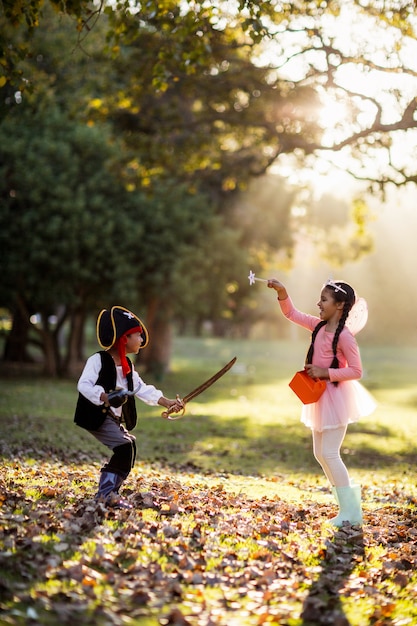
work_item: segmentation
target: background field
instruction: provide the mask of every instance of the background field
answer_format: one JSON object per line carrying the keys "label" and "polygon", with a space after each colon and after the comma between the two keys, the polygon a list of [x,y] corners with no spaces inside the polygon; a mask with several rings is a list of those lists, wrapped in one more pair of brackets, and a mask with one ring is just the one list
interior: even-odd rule
{"label": "background field", "polygon": [[[185,394],[213,373],[232,357],[237,355],[237,363],[228,374],[188,406],[186,416],[181,420],[169,422],[160,418],[160,410],[138,402],[139,421],[135,431],[138,443],[139,459],[147,463],[157,462],[175,467],[187,467],[206,472],[224,472],[247,476],[270,476],[291,474],[321,480],[321,471],[312,457],[310,432],[299,422],[300,404],[287,385],[292,373],[302,365],[306,345],[292,342],[229,341],[210,339],[178,339],[175,344],[171,372],[160,382],[144,377],[146,381],[161,387],[165,395]],[[363,383],[374,395],[378,403],[378,409],[373,415],[350,427],[345,442],[344,453],[350,469],[365,481],[388,475],[399,480],[417,462],[417,351],[412,347],[385,346],[361,348],[365,372]],[[0,402],[0,417],[3,432],[2,451],[7,455],[17,449],[29,456],[42,457],[46,454],[62,454],[66,458],[83,453],[100,463],[104,450],[72,422],[76,395],[76,381],[49,381],[33,375],[20,378],[2,373]]]}

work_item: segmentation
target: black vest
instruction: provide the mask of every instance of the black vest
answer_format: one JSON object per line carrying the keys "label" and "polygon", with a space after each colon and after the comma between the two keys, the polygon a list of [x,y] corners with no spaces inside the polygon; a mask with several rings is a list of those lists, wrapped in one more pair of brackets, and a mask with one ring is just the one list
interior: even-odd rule
{"label": "black vest", "polygon": [[[79,426],[88,430],[98,430],[103,423],[106,417],[110,413],[110,408],[104,404],[96,405],[79,393],[75,412],[74,421]],[[102,366],[97,379],[96,384],[102,386],[107,394],[115,389],[117,376],[116,367],[113,359],[109,353],[105,351],[100,351]],[[121,421],[125,423],[128,430],[133,430],[137,422],[137,416],[135,399],[133,396],[129,396],[126,403],[122,407],[122,412]],[[132,371],[127,376],[128,389],[133,391],[133,382]],[[131,371],[132,369],[131,359],[127,358]]]}

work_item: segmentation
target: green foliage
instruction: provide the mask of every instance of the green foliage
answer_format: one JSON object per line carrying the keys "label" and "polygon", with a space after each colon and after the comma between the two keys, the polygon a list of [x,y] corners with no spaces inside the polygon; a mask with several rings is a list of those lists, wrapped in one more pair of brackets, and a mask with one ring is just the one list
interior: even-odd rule
{"label": "green foliage", "polygon": [[[117,133],[122,133],[132,153],[139,151],[140,157],[134,156],[131,163],[130,180],[137,185],[149,185],[160,176],[181,178],[220,197],[245,185],[249,178],[262,174],[283,149],[284,144],[302,131],[306,139],[318,139],[318,127],[309,119],[308,111],[318,102],[313,90],[307,86],[297,86],[279,77],[273,69],[257,64],[251,56],[251,45],[240,29],[239,22],[218,27],[209,7],[201,8],[201,15],[195,16],[194,9],[187,12],[173,10],[171,4],[168,13],[155,11],[141,13],[143,28],[137,28],[137,14],[113,13],[111,19],[123,25],[121,41],[114,58],[112,75],[103,75],[101,84],[97,83],[96,97],[90,101],[89,120],[111,119]],[[156,84],[155,73],[163,72],[163,84]],[[184,30],[191,39],[188,45],[180,39]],[[111,89],[116,74],[119,90]],[[190,23],[200,30],[195,37]]]}
{"label": "green foliage", "polygon": [[[45,112],[23,109],[8,117],[7,123],[0,126],[0,156],[2,211],[0,217],[1,244],[6,275],[1,296],[3,305],[8,306],[18,294],[23,296],[32,309],[53,312],[59,305],[74,306],[106,297],[116,284],[122,294],[131,288],[128,258],[120,253],[115,242],[129,249],[129,244],[140,237],[141,227],[137,221],[132,224],[131,217],[135,203],[109,169],[114,153],[103,130],[91,129],[71,121],[56,109]],[[123,284],[116,282],[120,275],[125,275]]]}
{"label": "green foliage", "polygon": [[[261,219],[245,205],[245,213],[230,209],[230,199],[252,179],[263,173],[282,153],[309,154],[319,148],[322,134],[316,115],[325,86],[333,84],[336,65],[323,70],[318,58],[326,58],[327,42],[320,18],[337,16],[341,4],[312,2],[280,6],[269,2],[242,2],[240,14],[223,3],[200,3],[150,2],[119,2],[104,6],[79,1],[58,3],[19,2],[15,13],[18,29],[4,19],[5,49],[30,50],[24,62],[15,59],[13,68],[22,73],[18,92],[7,78],[7,54],[0,61],[6,70],[1,103],[11,116],[3,125],[3,137],[14,134],[20,122],[21,139],[11,148],[4,148],[4,159],[20,159],[22,173],[15,162],[13,173],[3,165],[5,209],[2,219],[8,276],[1,301],[7,305],[17,294],[31,312],[81,305],[84,313],[113,299],[146,309],[153,298],[161,298],[167,319],[172,314],[184,325],[199,324],[208,315],[222,333],[227,320],[240,321],[240,334],[253,304],[246,289],[238,284],[253,259],[255,268],[264,267],[272,251],[284,251],[286,263],[291,256],[290,192],[271,199],[277,210],[262,211]],[[287,63],[286,42],[298,36],[309,25],[296,56],[315,48],[309,71],[298,78],[282,70]],[[362,226],[349,237],[349,250],[356,258],[371,247]],[[274,42],[274,56],[266,63],[263,41]],[[338,232],[330,238],[328,250],[341,249]],[[335,48],[331,52],[343,64],[351,61]],[[51,116],[51,132],[44,133],[46,116]],[[12,18],[13,5],[5,3],[6,18]],[[25,10],[33,27],[24,27]],[[51,4],[61,13],[50,11]],[[25,85],[34,87],[33,95]]]}
{"label": "green foliage", "polygon": [[150,196],[144,195],[136,213],[144,234],[136,248],[137,287],[142,299],[147,302],[163,294],[162,303],[178,319],[182,319],[191,325],[204,319],[219,319],[228,307],[229,294],[227,288],[246,268],[247,256],[240,246],[240,233],[228,227],[223,216],[216,215],[213,204],[206,195],[189,192],[186,185],[181,185],[174,181],[168,181],[160,184]]}
{"label": "green foliage", "polygon": [[[44,0],[2,0],[0,8],[5,17],[15,26],[25,23],[29,29],[39,26],[42,8],[44,4]],[[50,4],[58,11],[68,13],[66,14],[78,17],[84,15],[86,20],[98,10],[94,8],[94,3],[89,0],[49,0]]]}
{"label": "green foliage", "polygon": [[[53,7],[73,20],[72,31],[77,36],[77,44],[84,47],[98,30],[101,41],[93,54],[122,65],[124,72],[117,71],[117,88],[111,89],[116,77],[113,71],[107,72],[108,85],[90,100],[94,115],[110,116],[119,129],[125,129],[142,142],[145,160],[137,159],[138,178],[147,180],[165,171],[171,178],[179,162],[187,172],[199,170],[199,178],[208,177],[213,185],[225,189],[236,188],[245,177],[263,173],[282,154],[294,154],[300,159],[323,149],[353,155],[352,170],[357,177],[375,181],[375,189],[384,188],[390,180],[399,185],[415,181],[413,171],[400,160],[393,162],[389,147],[396,134],[413,131],[414,100],[405,93],[414,93],[414,70],[407,62],[416,38],[412,3],[389,3],[348,1],[280,3],[267,0],[238,2],[235,6],[225,2],[203,3],[150,0],[146,2],[128,1],[95,4],[84,0],[52,0],[43,7]],[[19,66],[19,59],[27,54],[35,58],[29,37],[40,27],[48,12],[40,10],[40,0],[20,0],[16,3],[3,2],[3,15],[23,30],[24,48],[14,42],[8,32],[2,41],[0,88],[18,77],[19,90],[27,80]],[[329,97],[346,106],[347,115],[330,141],[325,138],[317,114],[322,104]],[[374,94],[358,91],[353,78],[346,82],[342,75],[360,67],[373,78],[379,72],[384,78],[401,76],[409,89],[386,80],[379,81],[384,87]],[[193,161],[192,133],[206,154],[210,167],[205,168],[202,150]],[[346,30],[346,12],[353,16],[353,37],[338,36]],[[372,172],[363,174],[361,165],[369,165],[370,159],[377,162]],[[368,27],[376,36],[365,40],[361,33]],[[392,121],[385,122],[385,112],[396,110]],[[161,124],[159,139],[155,140],[155,123]],[[373,159],[374,153],[386,155],[385,167],[380,158]]]}
{"label": "green foliage", "polygon": [[346,203],[338,202],[332,197],[325,197],[320,199],[320,208],[313,205],[311,213],[307,210],[304,223],[316,245],[321,257],[326,260],[334,267],[342,268],[346,263],[359,261],[363,256],[372,252],[374,242],[368,228],[373,216],[366,202],[361,198],[354,198],[350,207]]}
{"label": "green foliage", "polygon": [[[135,289],[134,246],[144,232],[136,216],[139,198],[127,191],[114,172],[114,164],[117,157],[117,144],[112,143],[105,128],[90,128],[71,119],[57,107],[33,109],[26,103],[9,113],[0,128],[0,158],[2,210],[0,214],[0,237],[5,278],[0,296],[1,304],[10,310],[15,321],[23,320],[23,327],[12,326],[10,342],[18,340],[24,344],[26,336],[40,346],[45,369],[50,374],[63,374],[66,368],[74,367],[73,361],[82,358],[82,321],[92,308],[96,312],[102,302],[106,307],[109,301],[128,299]],[[11,353],[11,360],[21,360],[27,358],[21,348]],[[30,325],[28,318],[35,313],[41,315],[39,326]],[[64,343],[63,326],[68,320],[68,336],[73,340]],[[35,334],[28,334],[29,327]]]}
{"label": "green foliage", "polygon": [[38,20],[40,8],[42,4],[41,0],[29,3],[25,0],[20,0],[16,1],[12,0],[2,0],[2,7],[1,7],[5,17],[15,26],[25,21],[30,28],[38,25]]}
{"label": "green foliage", "polygon": [[[207,64],[192,77],[181,71],[165,93],[154,90],[152,68],[160,47],[160,31],[135,28],[135,16],[131,16],[132,37],[123,36],[123,49],[113,61],[105,56],[102,45],[107,19],[104,15],[79,48],[71,21],[63,17],[59,22],[45,9],[42,23],[31,36],[33,55],[24,65],[25,76],[38,87],[33,95],[23,92],[23,104],[10,107],[10,119],[4,118],[3,133],[13,136],[19,123],[29,130],[20,143],[22,153],[25,140],[30,148],[19,158],[32,173],[21,175],[19,194],[27,193],[37,208],[24,219],[36,236],[20,243],[34,249],[16,265],[21,249],[16,241],[5,248],[9,265],[15,268],[11,275],[11,291],[2,295],[6,303],[20,283],[14,280],[21,264],[27,305],[34,312],[43,304],[42,291],[50,311],[68,304],[81,304],[87,312],[92,302],[105,306],[112,297],[143,309],[162,292],[167,313],[198,327],[204,317],[232,320],[246,294],[238,293],[236,277],[246,275],[248,260],[244,248],[251,225],[228,218],[224,198],[248,177],[248,170],[262,157],[262,137],[251,127],[252,119],[260,117],[259,99],[252,98],[253,113],[241,104],[260,81],[265,84],[265,71],[250,67],[238,47],[227,47],[232,33],[213,32],[217,72],[212,72]],[[74,141],[68,128],[74,128],[85,140],[102,135],[104,145],[91,149],[104,157],[92,159],[86,150],[77,163],[70,155]],[[108,186],[97,221],[84,199],[86,173],[92,165],[90,197],[99,205],[99,193]],[[39,272],[43,275],[51,257],[61,261],[49,280],[43,280],[44,289],[37,289]],[[58,103],[61,129],[49,131],[48,147],[44,138],[47,117],[53,118]],[[11,211],[18,200],[9,196],[10,179],[4,190]],[[32,161],[50,173],[49,180],[32,165]],[[44,199],[59,195],[52,205]],[[287,232],[282,218],[279,231]],[[244,86],[240,80],[242,70],[246,76]],[[122,245],[123,256],[115,258]],[[33,187],[29,176],[37,177]],[[240,151],[234,137],[243,145]],[[33,147],[41,154],[37,160]],[[117,204],[111,198],[118,193]],[[129,206],[123,209],[123,197]],[[224,54],[230,58],[225,66]],[[8,223],[8,212],[2,218]],[[165,36],[171,39],[169,28]]]}

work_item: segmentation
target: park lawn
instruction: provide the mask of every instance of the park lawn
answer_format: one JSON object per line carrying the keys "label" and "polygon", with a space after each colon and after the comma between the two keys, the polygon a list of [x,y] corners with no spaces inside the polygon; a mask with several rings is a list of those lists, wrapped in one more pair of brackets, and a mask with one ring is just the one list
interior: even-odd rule
{"label": "park lawn", "polygon": [[302,363],[305,346],[286,342],[246,342],[205,339],[176,339],[172,370],[159,385],[167,396],[184,395],[236,355],[239,361],[228,374],[187,407],[186,416],[173,422],[160,418],[160,409],[138,402],[139,422],[136,431],[139,459],[124,489],[136,508],[131,512],[105,510],[93,500],[99,469],[106,451],[72,421],[76,396],[75,381],[47,381],[35,375],[23,378],[4,375],[1,381],[0,408],[2,468],[0,478],[0,614],[0,624],[116,624],[206,626],[349,624],[353,626],[417,624],[417,491],[415,473],[417,454],[417,388],[413,380],[417,357],[410,347],[362,347],[365,370],[364,382],[379,402],[375,414],[349,428],[343,451],[352,476],[363,485],[364,529],[349,527],[336,531],[325,520],[336,512],[328,486],[312,455],[310,433],[299,421],[300,404],[287,385],[292,374]]}

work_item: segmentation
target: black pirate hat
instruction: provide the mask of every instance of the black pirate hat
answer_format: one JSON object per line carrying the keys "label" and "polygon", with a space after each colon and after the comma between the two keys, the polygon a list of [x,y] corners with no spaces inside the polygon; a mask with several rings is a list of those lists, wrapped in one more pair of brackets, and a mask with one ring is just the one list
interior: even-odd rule
{"label": "black pirate hat", "polygon": [[99,345],[105,350],[110,349],[122,336],[130,334],[133,332],[140,332],[143,340],[141,347],[142,349],[148,342],[148,333],[146,328],[142,321],[137,316],[127,309],[121,306],[113,306],[110,311],[104,309],[99,313],[96,326],[97,337]]}

